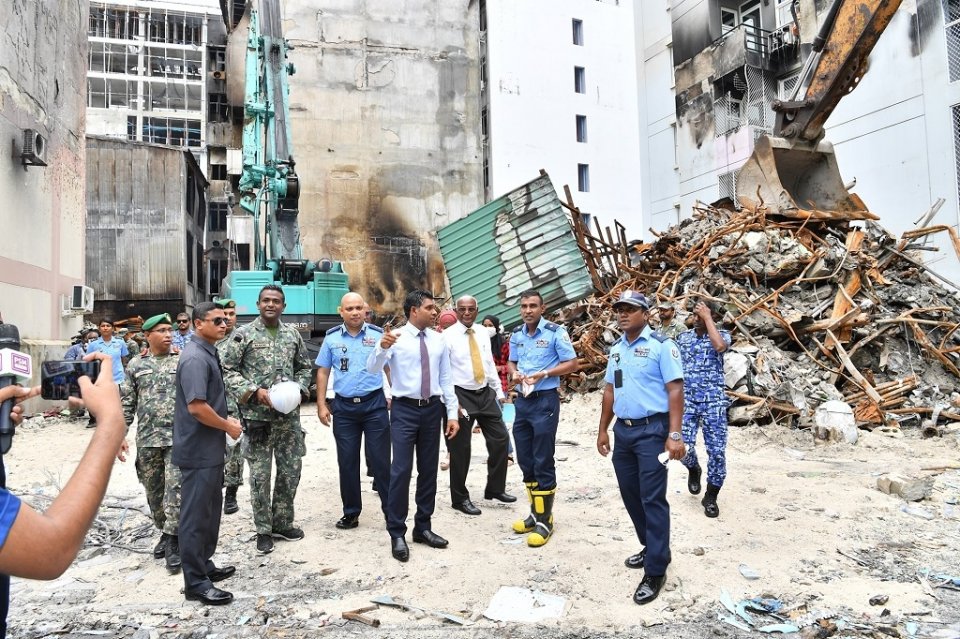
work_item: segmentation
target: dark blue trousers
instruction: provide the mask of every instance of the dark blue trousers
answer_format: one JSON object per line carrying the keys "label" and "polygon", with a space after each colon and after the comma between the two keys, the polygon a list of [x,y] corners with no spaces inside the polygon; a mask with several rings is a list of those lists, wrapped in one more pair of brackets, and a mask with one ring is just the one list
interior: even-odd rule
{"label": "dark blue trousers", "polygon": [[358,516],[362,509],[360,470],[360,448],[363,439],[368,465],[377,486],[383,512],[386,514],[388,492],[390,480],[390,426],[385,397],[382,392],[375,392],[372,398],[356,403],[350,398],[335,397],[331,403],[333,418],[333,433],[336,445],[339,475],[340,493],[344,516]]}
{"label": "dark blue trousers", "polygon": [[663,452],[669,428],[668,419],[664,417],[649,424],[629,427],[619,419],[615,422],[612,461],[623,501],[641,543],[646,549],[644,564],[646,574],[650,576],[663,576],[670,561],[670,511],[666,497],[668,469],[658,461],[657,456]]}
{"label": "dark blue trousers", "polygon": [[215,567],[212,557],[216,549],[219,534],[223,496],[223,464],[207,468],[182,468],[181,503],[179,530],[179,542],[185,588],[187,592],[202,593],[214,586],[207,576]]}
{"label": "dark blue trousers", "polygon": [[391,537],[403,537],[407,531],[406,520],[409,510],[409,490],[413,466],[414,454],[416,454],[417,476],[415,499],[417,509],[414,521],[414,533],[431,530],[431,519],[435,506],[441,430],[445,420],[446,410],[442,402],[436,401],[427,406],[419,407],[395,400],[392,402],[390,436],[392,447],[392,458],[389,493],[387,500],[387,528]]}
{"label": "dark blue trousers", "polygon": [[516,400],[516,414],[513,429],[513,434],[516,447],[517,461],[521,469],[524,483],[537,482],[540,490],[551,490],[557,486],[555,462],[555,443],[559,420],[560,400],[556,390],[536,392],[527,397],[518,396]]}

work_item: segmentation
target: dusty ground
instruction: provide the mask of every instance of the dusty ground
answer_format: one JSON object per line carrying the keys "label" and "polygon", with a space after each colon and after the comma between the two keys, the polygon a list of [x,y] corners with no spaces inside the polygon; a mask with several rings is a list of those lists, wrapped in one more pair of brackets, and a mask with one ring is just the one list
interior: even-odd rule
{"label": "dusty ground", "polygon": [[[263,557],[255,554],[247,488],[241,489],[241,512],[224,518],[217,564],[236,564],[239,574],[223,584],[237,596],[232,606],[210,609],[182,599],[182,577],[170,575],[148,552],[156,541],[132,464],[117,464],[99,521],[77,563],[56,583],[14,580],[9,634],[15,637],[71,636],[174,637],[235,636],[527,637],[711,637],[770,636],[736,628],[718,619],[722,591],[734,601],[762,595],[779,598],[808,638],[817,636],[814,625],[822,617],[841,627],[833,636],[960,636],[960,593],[923,577],[924,572],[960,576],[960,470],[921,471],[922,467],[951,466],[960,459],[957,431],[939,439],[921,440],[914,431],[898,437],[864,431],[858,445],[814,444],[809,433],[775,426],[732,429],[728,454],[729,476],[721,495],[719,520],[705,519],[698,499],[686,493],[686,471],[671,462],[670,494],[673,526],[673,557],[666,590],[654,604],[638,608],[630,598],[641,575],[622,566],[622,559],[640,549],[619,497],[610,461],[599,456],[594,445],[600,395],[579,396],[563,406],[558,461],[560,488],[556,509],[557,533],[545,548],[530,549],[508,527],[526,507],[483,501],[483,440],[474,438],[474,463],[468,483],[483,516],[469,517],[450,509],[446,473],[441,472],[434,529],[452,542],[444,551],[413,544],[407,565],[393,561],[375,497],[365,479],[365,508],[359,528],[343,532],[332,527],[340,514],[333,435],[317,421],[313,404],[303,408],[308,447],[296,513],[307,539],[297,543],[278,542],[275,552]],[[90,435],[81,422],[67,419],[33,420],[20,428],[8,463],[8,485],[42,508],[74,468]],[[491,622],[480,615],[500,586],[519,586],[567,598],[563,617],[536,625]],[[920,504],[929,520],[901,510],[905,502],[876,490],[877,476],[890,470],[935,476],[933,496]],[[464,628],[428,615],[384,607],[370,614],[383,622],[378,629],[343,620],[339,613],[364,606],[381,594],[416,605],[476,620]],[[508,490],[521,495],[520,471],[514,465],[508,475]],[[870,606],[875,594],[890,597],[886,605]],[[759,574],[757,579],[745,579],[740,565]]]}

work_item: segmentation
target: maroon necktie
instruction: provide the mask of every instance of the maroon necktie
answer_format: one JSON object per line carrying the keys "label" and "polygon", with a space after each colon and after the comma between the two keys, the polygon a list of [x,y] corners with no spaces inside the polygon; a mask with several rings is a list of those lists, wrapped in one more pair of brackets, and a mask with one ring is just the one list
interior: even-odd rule
{"label": "maroon necktie", "polygon": [[425,338],[426,338],[425,331],[419,332],[420,344],[421,368],[421,399],[428,399],[431,397],[430,366],[429,354]]}

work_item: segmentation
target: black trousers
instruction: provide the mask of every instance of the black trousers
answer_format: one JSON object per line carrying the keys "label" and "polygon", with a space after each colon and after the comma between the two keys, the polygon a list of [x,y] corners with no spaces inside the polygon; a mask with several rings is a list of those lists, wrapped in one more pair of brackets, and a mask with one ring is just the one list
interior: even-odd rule
{"label": "black trousers", "polygon": [[390,422],[384,395],[381,391],[375,391],[376,396],[356,404],[349,398],[336,397],[330,402],[333,415],[333,433],[336,444],[340,491],[344,516],[358,516],[362,509],[360,478],[360,452],[362,439],[367,457],[367,464],[376,482],[383,512],[386,513],[390,476]]}
{"label": "black trousers", "polygon": [[207,575],[216,568],[211,559],[216,549],[219,534],[223,496],[223,476],[224,464],[220,465],[206,468],[182,468],[181,501],[179,539],[183,574],[186,592],[200,593],[204,592],[213,586]]}
{"label": "black trousers", "polygon": [[403,403],[394,398],[392,405],[390,434],[392,447],[392,462],[387,507],[387,529],[391,537],[403,537],[407,531],[406,520],[409,510],[409,493],[415,453],[417,474],[415,497],[416,511],[414,522],[414,533],[418,534],[431,529],[431,520],[435,507],[440,438],[445,421],[446,410],[443,403],[436,401],[427,406],[419,407]]}
{"label": "black trousers", "polygon": [[496,397],[495,391],[489,387],[476,391],[454,387],[461,408],[468,413],[468,417],[460,416],[459,422],[460,428],[456,436],[448,440],[447,447],[450,454],[450,487],[452,503],[457,504],[471,498],[466,487],[466,482],[471,456],[472,431],[474,423],[478,424],[485,439],[488,454],[487,467],[487,480],[485,492],[500,493],[504,492],[507,472],[507,453],[509,438]]}

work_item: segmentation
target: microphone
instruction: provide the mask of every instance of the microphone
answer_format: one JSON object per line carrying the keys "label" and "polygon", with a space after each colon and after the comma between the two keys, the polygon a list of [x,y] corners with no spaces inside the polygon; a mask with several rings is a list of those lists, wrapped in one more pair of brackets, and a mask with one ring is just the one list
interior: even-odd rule
{"label": "microphone", "polygon": [[[15,325],[9,324],[0,324],[0,389],[14,384],[19,381],[29,381],[32,375],[32,360],[30,356],[19,351],[21,347],[19,331]],[[15,430],[15,425],[11,419],[11,413],[15,400],[11,398],[0,404],[0,455],[5,455],[10,449]]]}

